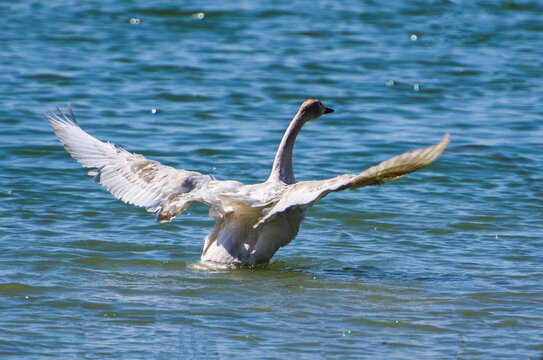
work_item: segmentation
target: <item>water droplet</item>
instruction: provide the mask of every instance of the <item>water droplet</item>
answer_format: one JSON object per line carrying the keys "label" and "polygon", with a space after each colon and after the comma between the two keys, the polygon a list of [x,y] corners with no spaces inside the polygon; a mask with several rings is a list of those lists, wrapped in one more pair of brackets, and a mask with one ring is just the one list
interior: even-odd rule
{"label": "water droplet", "polygon": [[412,34],[410,38],[412,41],[416,41],[418,38],[419,37],[415,34]]}
{"label": "water droplet", "polygon": [[138,24],[140,23],[140,19],[136,18],[131,18],[130,20],[130,24]]}
{"label": "water droplet", "polygon": [[498,234],[497,235],[496,233],[495,238],[498,239]]}
{"label": "water droplet", "polygon": [[196,20],[200,20],[204,19],[205,15],[203,12],[200,12],[192,14],[191,18]]}
{"label": "water droplet", "polygon": [[212,168],[213,172],[214,171],[217,169],[214,165]]}
{"label": "water droplet", "polygon": [[395,84],[393,80],[390,80],[386,82],[386,86],[394,86]]}
{"label": "water droplet", "polygon": [[29,299],[29,296],[25,296],[25,299]]}
{"label": "water droplet", "polygon": [[414,84],[413,89],[414,87],[414,91],[419,91],[420,88],[418,84]]}
{"label": "water droplet", "polygon": [[157,113],[157,109],[155,108],[153,108],[152,110],[151,108],[151,112],[152,114],[156,114]]}

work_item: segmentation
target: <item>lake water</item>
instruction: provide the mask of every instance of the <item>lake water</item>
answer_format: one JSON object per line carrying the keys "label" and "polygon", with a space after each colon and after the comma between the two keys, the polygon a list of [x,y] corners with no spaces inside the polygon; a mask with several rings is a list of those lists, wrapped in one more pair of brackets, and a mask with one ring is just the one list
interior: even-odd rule
{"label": "lake water", "polygon": [[[20,0],[0,3],[0,202],[0,357],[21,359],[46,357],[104,359],[238,358],[537,359],[543,354],[543,3],[539,1],[301,1],[254,2],[104,1]],[[318,98],[337,111],[307,125],[298,137],[293,162],[298,180],[320,179],[359,171],[402,152],[438,142],[449,131],[452,141],[443,156],[433,165],[391,184],[331,194],[310,210],[295,241],[278,251],[267,268],[218,271],[193,270],[212,222],[204,205],[195,204],[171,223],[160,224],[143,209],[125,205],[99,187],[64,150],[41,114],[70,102],[82,127],[97,137],[166,164],[249,183],[266,180],[281,136],[300,104],[308,98]]]}

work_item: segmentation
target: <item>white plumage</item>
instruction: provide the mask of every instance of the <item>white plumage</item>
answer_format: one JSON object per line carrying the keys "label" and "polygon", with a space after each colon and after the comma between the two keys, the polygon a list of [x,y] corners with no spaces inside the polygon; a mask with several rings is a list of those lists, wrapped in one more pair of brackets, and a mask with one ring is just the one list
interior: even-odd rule
{"label": "white plumage", "polygon": [[238,263],[258,264],[267,263],[279,248],[288,244],[296,235],[307,209],[329,193],[346,189],[355,189],[363,186],[378,185],[394,180],[428,165],[438,158],[445,149],[449,138],[448,133],[439,144],[400,155],[385,161],[358,174],[347,174],[324,180],[295,182],[292,167],[292,155],[294,143],[297,135],[305,123],[333,110],[324,106],[319,100],[311,99],[304,102],[285,133],[277,152],[269,179],[264,183],[248,185],[235,181],[221,181],[194,171],[178,170],[148,159],[141,155],[130,153],[110,143],[100,141],[82,130],[77,123],[70,107],[69,115],[62,113],[45,115],[68,152],[84,167],[93,169],[88,174],[117,198],[129,204],[144,207],[156,214],[159,222],[170,221],[188,207],[192,201],[200,201],[210,206],[210,216],[215,219],[215,227],[205,238],[201,261],[228,265]]}

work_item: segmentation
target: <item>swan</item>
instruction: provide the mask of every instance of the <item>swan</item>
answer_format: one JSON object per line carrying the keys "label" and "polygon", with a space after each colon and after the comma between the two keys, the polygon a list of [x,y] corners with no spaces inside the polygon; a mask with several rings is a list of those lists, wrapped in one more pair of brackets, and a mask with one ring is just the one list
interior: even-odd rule
{"label": "swan", "polygon": [[85,168],[91,168],[89,175],[117,198],[126,203],[142,207],[156,214],[158,222],[168,222],[188,208],[192,201],[203,202],[210,207],[209,215],[215,220],[214,229],[205,237],[200,262],[206,264],[226,265],[247,264],[252,265],[267,264],[278,249],[290,243],[295,237],[308,209],[329,193],[372,185],[378,185],[394,180],[428,165],[438,158],[444,150],[449,140],[448,133],[438,144],[394,157],[357,174],[346,174],[327,179],[295,182],[292,164],[293,149],[296,137],[304,124],[334,110],[325,106],[318,99],[309,99],[303,103],[289,125],[278,147],[269,178],[262,183],[248,185],[232,180],[223,181],[198,172],[177,169],[129,152],[108,142],[102,142],[80,128],[69,104],[67,115],[57,108],[58,113],[44,114],[67,151]]}

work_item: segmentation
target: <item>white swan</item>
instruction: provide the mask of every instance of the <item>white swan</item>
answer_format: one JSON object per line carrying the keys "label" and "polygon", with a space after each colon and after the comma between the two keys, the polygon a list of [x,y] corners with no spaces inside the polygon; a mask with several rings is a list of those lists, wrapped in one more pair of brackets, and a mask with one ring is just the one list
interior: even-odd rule
{"label": "white swan", "polygon": [[68,152],[84,167],[93,169],[88,174],[117,198],[127,203],[144,207],[151,212],[156,212],[158,221],[163,222],[170,221],[188,207],[192,201],[200,201],[210,206],[210,216],[215,219],[215,227],[205,238],[201,261],[227,265],[239,263],[258,264],[267,263],[279,248],[288,244],[296,235],[308,208],[331,192],[371,185],[378,185],[394,180],[430,164],[440,156],[448,142],[448,133],[439,144],[391,158],[358,174],[347,174],[324,180],[295,182],[292,166],[292,155],[295,139],[304,124],[334,110],[324,106],[319,100],[309,99],[303,103],[287,129],[278,148],[269,178],[263,183],[247,185],[237,181],[219,181],[210,176],[191,171],[179,170],[148,159],[141,155],[130,153],[110,143],[104,143],[82,130],[77,123],[70,106],[68,116],[59,110],[59,114],[45,115]]}

